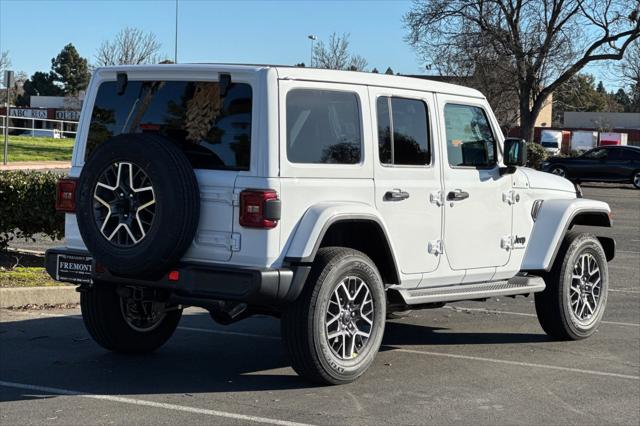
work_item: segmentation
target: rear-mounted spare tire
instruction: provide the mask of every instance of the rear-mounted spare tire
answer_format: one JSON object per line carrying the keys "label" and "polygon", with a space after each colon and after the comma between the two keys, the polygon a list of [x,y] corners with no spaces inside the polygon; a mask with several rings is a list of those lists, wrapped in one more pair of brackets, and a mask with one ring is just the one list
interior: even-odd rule
{"label": "rear-mounted spare tire", "polygon": [[98,263],[117,275],[155,277],[164,273],[182,257],[194,238],[200,217],[199,190],[193,169],[185,155],[169,140],[158,135],[142,134],[123,134],[101,144],[86,162],[79,179],[76,203],[76,213],[79,231],[88,250]]}

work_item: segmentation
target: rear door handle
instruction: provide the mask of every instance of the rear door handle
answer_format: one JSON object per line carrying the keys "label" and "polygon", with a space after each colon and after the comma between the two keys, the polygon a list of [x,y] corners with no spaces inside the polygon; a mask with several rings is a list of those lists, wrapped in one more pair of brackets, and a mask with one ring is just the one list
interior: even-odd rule
{"label": "rear door handle", "polygon": [[450,201],[460,201],[469,198],[469,193],[461,190],[459,189],[455,189],[457,190],[451,191],[447,194],[447,200]]}
{"label": "rear door handle", "polygon": [[387,201],[401,201],[405,199],[408,199],[410,195],[408,192],[398,189],[394,189],[394,190],[386,192],[384,196],[384,200]]}

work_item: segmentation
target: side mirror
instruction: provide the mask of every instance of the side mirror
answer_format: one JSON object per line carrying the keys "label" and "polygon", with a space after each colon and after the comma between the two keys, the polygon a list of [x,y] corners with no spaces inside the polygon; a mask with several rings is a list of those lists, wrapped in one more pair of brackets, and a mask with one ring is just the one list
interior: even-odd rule
{"label": "side mirror", "polygon": [[525,166],[527,162],[527,148],[526,143],[523,139],[515,138],[506,138],[504,142],[504,162],[505,166],[510,167]]}

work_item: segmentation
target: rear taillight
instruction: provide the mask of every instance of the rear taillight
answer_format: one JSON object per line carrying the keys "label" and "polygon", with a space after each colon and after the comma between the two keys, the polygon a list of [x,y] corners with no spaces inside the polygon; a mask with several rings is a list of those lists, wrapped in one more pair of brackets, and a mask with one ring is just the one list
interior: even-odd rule
{"label": "rear taillight", "polygon": [[55,207],[57,211],[62,212],[75,212],[76,207],[75,200],[75,196],[77,180],[70,178],[60,179],[57,183],[56,196],[56,200]]}
{"label": "rear taillight", "polygon": [[240,216],[239,221],[240,225],[245,227],[262,228],[270,229],[276,227],[280,216],[280,201],[275,190],[267,190],[249,189],[240,192]]}

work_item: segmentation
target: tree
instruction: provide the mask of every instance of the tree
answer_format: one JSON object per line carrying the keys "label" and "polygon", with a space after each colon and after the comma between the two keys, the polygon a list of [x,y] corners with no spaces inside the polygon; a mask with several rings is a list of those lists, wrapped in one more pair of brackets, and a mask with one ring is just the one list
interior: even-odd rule
{"label": "tree", "polygon": [[374,67],[371,72],[372,73],[379,73],[378,69]]}
{"label": "tree", "polygon": [[629,112],[630,110],[631,104],[631,100],[623,88],[619,88],[617,92],[616,91],[613,95],[614,100],[622,107],[625,112]]}
{"label": "tree", "polygon": [[340,36],[333,32],[329,38],[327,45],[321,40],[316,43],[313,50],[313,55],[314,63],[318,68],[344,70],[349,70],[364,71],[367,65],[367,61],[360,55],[351,55],[349,52],[349,34],[344,34]]}
{"label": "tree", "polygon": [[96,55],[96,64],[99,66],[107,66],[128,64],[135,65],[140,64],[157,63],[160,61],[159,56],[159,52],[162,46],[154,33],[150,32],[146,33],[136,28],[126,27],[118,32],[113,41],[104,41],[99,48]]}
{"label": "tree", "polygon": [[391,67],[388,67],[385,72],[386,75],[393,75],[394,73]]}
{"label": "tree", "polygon": [[441,71],[453,68],[467,70],[471,76],[475,67],[474,55],[481,51],[483,57],[501,66],[501,72],[511,76],[508,80],[517,94],[522,137],[531,142],[535,120],[550,95],[587,65],[597,61],[620,60],[631,43],[640,37],[639,0],[416,0],[411,11],[404,16],[409,32],[407,40],[427,61]]}
{"label": "tree", "polygon": [[65,95],[77,96],[78,92],[85,89],[90,79],[90,74],[87,60],[80,56],[73,44],[68,43],[56,57],[52,59],[52,74],[55,81],[61,84]]}
{"label": "tree", "polygon": [[607,95],[606,91],[602,92],[596,89],[594,76],[589,74],[576,74],[558,88],[554,94],[553,100],[554,122],[561,123],[564,112],[571,111],[598,112],[607,110]]}
{"label": "tree", "polygon": [[30,105],[30,96],[62,96],[64,93],[63,89],[55,83],[55,76],[52,72],[48,73],[37,71],[29,79],[24,80],[23,89],[24,93],[17,98],[16,105]]}
{"label": "tree", "polygon": [[633,112],[640,112],[640,40],[638,40],[630,46],[627,53],[619,65],[620,73],[622,75],[624,87],[628,87],[630,102],[628,111]]}

